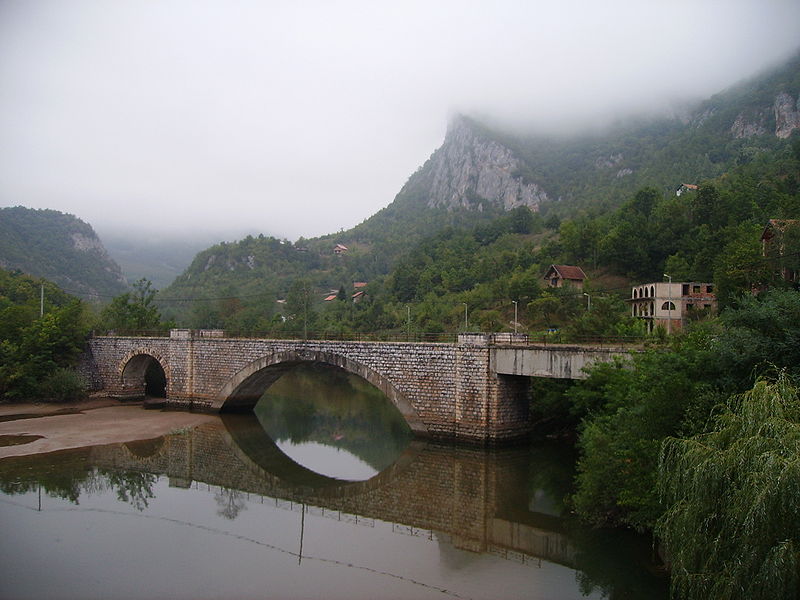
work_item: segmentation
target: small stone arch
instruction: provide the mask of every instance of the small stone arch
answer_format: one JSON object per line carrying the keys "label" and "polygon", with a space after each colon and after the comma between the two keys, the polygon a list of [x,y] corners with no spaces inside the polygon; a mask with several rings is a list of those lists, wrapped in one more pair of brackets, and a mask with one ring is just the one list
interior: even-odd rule
{"label": "small stone arch", "polygon": [[428,433],[427,428],[406,396],[387,378],[369,367],[341,355],[325,352],[301,349],[276,352],[251,362],[239,371],[221,388],[212,404],[211,409],[221,412],[250,412],[268,387],[284,374],[299,364],[316,362],[335,366],[361,377],[383,392],[400,412],[414,433]]}
{"label": "small stone arch", "polygon": [[159,350],[152,348],[138,348],[127,353],[120,362],[117,369],[119,378],[118,385],[122,396],[131,398],[149,396],[166,397],[170,379],[169,365]]}

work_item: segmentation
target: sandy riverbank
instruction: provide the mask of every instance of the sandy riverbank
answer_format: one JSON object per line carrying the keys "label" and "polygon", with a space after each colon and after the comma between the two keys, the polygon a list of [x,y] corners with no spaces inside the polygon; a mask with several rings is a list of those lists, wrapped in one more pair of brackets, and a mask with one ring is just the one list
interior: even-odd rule
{"label": "sandy riverbank", "polygon": [[175,411],[145,410],[141,403],[121,403],[115,399],[95,398],[84,401],[66,404],[0,404],[0,458],[38,454],[73,448],[156,438],[178,429],[196,426],[219,418],[214,415]]}

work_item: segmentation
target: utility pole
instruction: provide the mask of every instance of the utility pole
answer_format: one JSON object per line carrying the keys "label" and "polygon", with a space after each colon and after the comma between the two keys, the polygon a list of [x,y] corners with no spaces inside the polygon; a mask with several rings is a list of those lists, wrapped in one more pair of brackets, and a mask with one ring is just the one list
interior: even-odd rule
{"label": "utility pole", "polygon": [[467,303],[463,303],[465,307],[465,332],[469,331],[468,330],[468,307]]}
{"label": "utility pole", "polygon": [[664,274],[664,277],[667,277],[669,281],[668,286],[668,324],[667,333],[671,334],[671,320],[672,302],[672,287],[671,289],[672,280],[671,276],[667,274]]}
{"label": "utility pole", "polygon": [[515,335],[517,333],[518,315],[518,301],[514,300],[511,301],[514,305],[514,331]]}
{"label": "utility pole", "polygon": [[44,285],[42,282],[41,286],[40,301],[40,318],[42,318],[44,313]]}

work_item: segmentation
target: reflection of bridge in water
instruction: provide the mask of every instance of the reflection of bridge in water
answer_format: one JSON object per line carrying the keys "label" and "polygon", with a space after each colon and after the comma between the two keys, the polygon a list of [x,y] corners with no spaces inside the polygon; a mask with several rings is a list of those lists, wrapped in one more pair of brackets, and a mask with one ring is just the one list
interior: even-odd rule
{"label": "reflection of bridge in water", "polygon": [[94,448],[91,452],[91,463],[102,468],[118,468],[166,475],[174,487],[190,487],[193,481],[270,498],[276,505],[295,510],[308,510],[343,520],[375,519],[391,523],[396,533],[449,537],[455,547],[476,552],[486,552],[517,560],[533,557],[568,565],[574,563],[574,549],[562,531],[558,518],[528,512],[526,492],[520,484],[527,476],[529,451],[523,448],[489,452],[461,447],[456,449],[434,444],[412,443],[392,466],[369,480],[358,482],[347,482],[324,477],[299,466],[283,454],[267,436],[254,416],[234,415],[219,423],[166,437],[160,442],[141,442]]}

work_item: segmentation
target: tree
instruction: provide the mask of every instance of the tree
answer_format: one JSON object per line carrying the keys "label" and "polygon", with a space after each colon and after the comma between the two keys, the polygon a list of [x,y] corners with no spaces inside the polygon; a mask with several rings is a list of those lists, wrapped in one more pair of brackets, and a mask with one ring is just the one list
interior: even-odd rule
{"label": "tree", "polygon": [[101,313],[100,319],[103,327],[107,329],[122,330],[156,330],[167,326],[161,323],[161,316],[154,302],[156,291],[152,287],[152,283],[143,277],[133,285],[133,292],[127,292],[116,297],[112,301]]}
{"label": "tree", "polygon": [[723,413],[716,418],[714,431],[689,438],[669,438],[663,445],[659,469],[662,495],[669,507],[657,527],[672,564],[672,588],[675,595],[689,600],[710,598],[751,599],[797,598],[800,593],[800,505],[796,500],[800,494],[800,403],[798,391],[784,372],[773,382],[760,379],[751,390],[731,400]]}
{"label": "tree", "polygon": [[19,398],[69,399],[82,392],[84,387],[80,380],[64,371],[73,366],[82,348],[86,333],[83,316],[83,304],[77,299],[66,306],[52,310],[18,331],[16,337],[2,340],[0,348],[0,395]]}
{"label": "tree", "polygon": [[567,326],[568,333],[575,336],[640,336],[644,334],[643,322],[631,316],[629,309],[619,297],[595,295],[592,299],[591,310],[587,310],[582,313]]}

